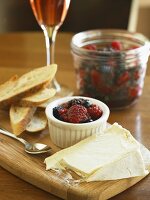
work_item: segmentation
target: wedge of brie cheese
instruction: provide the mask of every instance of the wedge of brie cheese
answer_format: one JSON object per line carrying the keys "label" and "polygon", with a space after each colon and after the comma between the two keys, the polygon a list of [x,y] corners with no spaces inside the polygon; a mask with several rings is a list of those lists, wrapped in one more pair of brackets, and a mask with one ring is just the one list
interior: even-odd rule
{"label": "wedge of brie cheese", "polygon": [[70,169],[79,175],[83,179],[86,181],[93,181],[112,180],[132,177],[139,176],[144,176],[149,173],[145,166],[144,161],[141,152],[140,148],[140,144],[135,140],[128,130],[125,129],[116,123],[105,130],[103,134],[98,135],[94,135],[78,143],[73,146],[63,150],[45,159],[46,169]]}

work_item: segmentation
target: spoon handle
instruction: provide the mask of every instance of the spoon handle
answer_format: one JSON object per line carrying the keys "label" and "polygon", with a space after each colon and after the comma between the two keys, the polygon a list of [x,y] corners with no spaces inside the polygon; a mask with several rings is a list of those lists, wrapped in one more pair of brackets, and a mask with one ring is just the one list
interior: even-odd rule
{"label": "spoon handle", "polygon": [[20,138],[15,135],[4,129],[0,128],[0,133],[1,133],[15,139],[19,141],[24,144],[26,144],[26,141],[22,138]]}

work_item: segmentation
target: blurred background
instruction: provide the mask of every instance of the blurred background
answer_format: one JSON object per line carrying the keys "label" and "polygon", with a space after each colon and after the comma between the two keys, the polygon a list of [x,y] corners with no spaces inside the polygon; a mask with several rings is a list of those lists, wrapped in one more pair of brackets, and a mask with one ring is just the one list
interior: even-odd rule
{"label": "blurred background", "polygon": [[[79,32],[85,30],[97,28],[116,28],[127,29],[131,31],[136,31],[142,33],[146,36],[150,38],[150,28],[149,24],[150,16],[150,0],[89,0],[71,0],[70,8],[69,9],[68,14],[64,23],[61,28],[61,31]],[[10,0],[8,1],[0,0],[0,33],[8,32],[25,31],[34,31],[41,30],[36,21],[31,10],[28,0]]]}
{"label": "blurred background", "polygon": [[150,16],[150,0],[139,0],[139,7],[138,12],[137,25],[136,29],[137,31],[142,33],[149,38],[150,38],[150,28],[149,24]]}

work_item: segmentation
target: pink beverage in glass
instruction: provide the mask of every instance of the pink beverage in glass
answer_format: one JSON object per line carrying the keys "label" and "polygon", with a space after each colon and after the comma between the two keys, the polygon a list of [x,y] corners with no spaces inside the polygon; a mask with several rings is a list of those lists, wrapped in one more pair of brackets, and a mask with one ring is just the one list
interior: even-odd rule
{"label": "pink beverage in glass", "polygon": [[31,6],[33,10],[35,16],[37,20],[40,25],[44,25],[50,27],[56,27],[56,26],[60,27],[60,26],[63,22],[66,16],[68,8],[69,8],[70,0],[30,0]]}
{"label": "pink beverage in glass", "polygon": [[[38,23],[43,31],[45,37],[46,51],[46,60],[47,65],[54,64],[55,62],[54,54],[55,50],[55,43],[57,32],[59,28],[62,24],[65,18],[70,4],[70,0],[30,0],[30,3],[34,14]],[[59,97],[69,96],[73,94],[73,92],[68,88],[59,84],[55,78],[52,81],[52,88],[53,86],[56,90]]]}

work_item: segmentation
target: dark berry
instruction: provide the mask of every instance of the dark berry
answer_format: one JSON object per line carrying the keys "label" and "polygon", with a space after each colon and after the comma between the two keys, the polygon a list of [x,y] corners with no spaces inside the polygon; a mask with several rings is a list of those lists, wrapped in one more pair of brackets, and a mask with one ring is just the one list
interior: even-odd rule
{"label": "dark berry", "polygon": [[91,101],[90,100],[82,99],[84,98],[80,98],[78,99],[74,99],[70,101],[69,101],[68,105],[69,103],[69,107],[73,106],[74,105],[82,105],[87,108],[92,105]]}
{"label": "dark berry", "polygon": [[70,107],[74,105],[82,105],[84,103],[84,99],[80,98],[76,99],[73,99],[68,102],[69,106]]}
{"label": "dark berry", "polygon": [[58,107],[53,108],[53,113],[54,117],[57,117],[55,118],[60,119],[60,116],[66,113],[67,113],[67,109],[61,106],[56,106]]}
{"label": "dark berry", "polygon": [[87,108],[91,106],[92,104],[90,100],[84,100],[82,105]]}
{"label": "dark berry", "polygon": [[93,121],[94,120],[95,120],[101,117],[102,115],[102,111],[99,106],[98,106],[94,104],[87,109],[87,110]]}
{"label": "dark berry", "polygon": [[68,109],[69,107],[68,103],[63,103],[61,106],[64,108]]}

